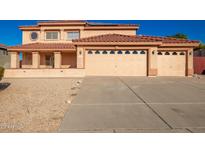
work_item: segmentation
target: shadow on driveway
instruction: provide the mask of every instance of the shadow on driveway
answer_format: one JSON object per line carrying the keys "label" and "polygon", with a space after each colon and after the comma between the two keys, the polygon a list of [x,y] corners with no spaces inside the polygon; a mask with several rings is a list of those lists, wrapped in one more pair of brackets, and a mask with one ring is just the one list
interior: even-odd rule
{"label": "shadow on driveway", "polygon": [[2,84],[0,81],[0,91],[4,90],[10,86],[10,83],[6,82],[2,82]]}

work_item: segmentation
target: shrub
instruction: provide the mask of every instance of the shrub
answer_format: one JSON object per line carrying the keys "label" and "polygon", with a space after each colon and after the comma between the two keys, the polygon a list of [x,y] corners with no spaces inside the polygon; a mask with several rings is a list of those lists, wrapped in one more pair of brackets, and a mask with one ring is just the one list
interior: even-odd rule
{"label": "shrub", "polygon": [[0,66],[0,81],[3,77],[4,73],[4,68]]}

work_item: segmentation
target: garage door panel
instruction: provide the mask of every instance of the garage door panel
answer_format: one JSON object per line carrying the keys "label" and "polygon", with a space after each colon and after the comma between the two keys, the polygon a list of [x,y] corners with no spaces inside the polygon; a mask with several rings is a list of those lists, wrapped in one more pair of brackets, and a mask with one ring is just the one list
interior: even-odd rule
{"label": "garage door panel", "polygon": [[136,55],[130,54],[132,55],[127,55],[121,56],[117,62],[117,75],[122,76],[128,76],[126,75],[133,76],[146,76],[146,55],[139,55],[141,54]]}
{"label": "garage door panel", "polygon": [[[119,51],[123,54],[118,54],[119,52],[115,50],[115,54],[110,54],[110,51],[107,51],[107,54],[101,54],[104,52],[102,51],[101,50],[100,54],[89,54],[86,52],[85,66],[86,72],[89,75],[109,76],[146,76],[146,70],[147,66],[146,57],[146,51],[145,54],[140,54],[140,52],[137,54],[132,54],[133,51]],[[96,51],[92,52],[95,53],[95,52]]]}
{"label": "garage door panel", "polygon": [[158,76],[185,76],[185,55],[180,55],[180,53],[176,54],[178,55],[173,55],[173,52],[169,52],[170,55],[164,55],[166,54],[160,55],[158,55]]}
{"label": "garage door panel", "polygon": [[114,72],[113,73],[115,66],[113,62],[114,58],[113,56],[109,56],[109,57],[105,55],[97,54],[98,55],[94,54],[91,55],[87,54],[86,59],[85,65],[86,71],[88,75],[98,75],[103,76],[108,75],[108,76],[113,74]]}

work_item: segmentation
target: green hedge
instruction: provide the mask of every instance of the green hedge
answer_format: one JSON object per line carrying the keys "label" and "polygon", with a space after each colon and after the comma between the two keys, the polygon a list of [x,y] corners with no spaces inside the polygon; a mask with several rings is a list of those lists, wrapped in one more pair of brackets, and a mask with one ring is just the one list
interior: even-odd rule
{"label": "green hedge", "polygon": [[4,75],[4,68],[0,66],[0,81]]}

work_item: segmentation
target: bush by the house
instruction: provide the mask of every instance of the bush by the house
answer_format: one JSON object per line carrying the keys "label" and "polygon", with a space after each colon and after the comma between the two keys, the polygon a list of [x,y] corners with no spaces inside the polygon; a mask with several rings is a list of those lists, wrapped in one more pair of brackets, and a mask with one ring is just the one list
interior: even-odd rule
{"label": "bush by the house", "polygon": [[0,66],[0,81],[3,77],[4,73],[4,68]]}

